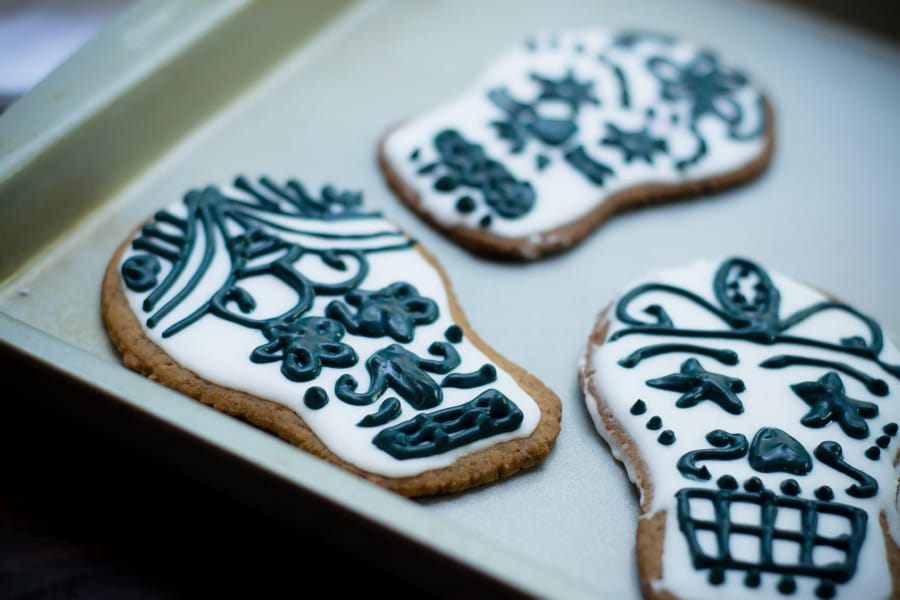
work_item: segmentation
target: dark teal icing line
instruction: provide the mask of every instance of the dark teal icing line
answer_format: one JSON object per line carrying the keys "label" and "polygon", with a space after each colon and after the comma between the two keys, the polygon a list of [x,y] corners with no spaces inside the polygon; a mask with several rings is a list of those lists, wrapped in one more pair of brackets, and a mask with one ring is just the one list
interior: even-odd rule
{"label": "dark teal icing line", "polygon": [[757,100],[756,104],[759,115],[759,123],[756,128],[746,133],[738,133],[737,127],[730,128],[729,133],[729,138],[739,141],[748,141],[762,136],[765,132],[768,126],[767,112],[765,106],[764,99],[760,96]]}
{"label": "dark teal icing line", "polygon": [[659,344],[645,347],[637,350],[617,362],[625,368],[633,368],[644,360],[660,355],[672,353],[690,353],[708,356],[726,365],[735,365],[739,362],[737,352],[725,349],[718,349],[688,344]]}
{"label": "dark teal icing line", "polygon": [[566,151],[564,155],[565,160],[595,185],[602,186],[606,178],[613,175],[614,171],[610,167],[603,163],[597,161],[590,156],[581,144],[573,149]]}
{"label": "dark teal icing line", "polygon": [[402,407],[400,402],[397,398],[391,397],[382,402],[382,403],[376,412],[366,416],[356,424],[357,426],[366,428],[380,426],[385,424],[395,419],[401,415],[402,411]]}
{"label": "dark teal icing line", "polygon": [[845,490],[848,494],[856,498],[867,498],[875,496],[878,491],[878,482],[868,474],[852,466],[843,459],[843,450],[839,443],[832,441],[826,441],[819,444],[814,451],[814,455],[818,460],[832,468],[854,479],[857,483],[852,485]]}
{"label": "dark teal icing line", "polygon": [[[203,194],[202,201],[198,192],[189,193],[186,201],[190,207],[196,200],[197,205],[195,210],[201,215],[200,221],[204,234],[204,238],[207,242],[204,247],[201,262],[184,287],[164,305],[155,312],[147,321],[147,327],[153,328],[194,290],[206,274],[214,258],[215,250],[215,243],[210,243],[214,238],[213,222],[215,218],[210,202],[215,202],[217,192],[206,190]],[[175,282],[171,275],[177,271],[179,275],[186,265],[191,250],[196,242],[195,230],[192,226],[187,233],[192,235],[185,246],[186,253],[182,253],[177,264],[179,268],[173,267],[167,280],[144,301],[151,301],[154,305],[158,298],[157,292],[166,286],[167,281],[170,285]]]}
{"label": "dark teal icing line", "polygon": [[[676,337],[738,339],[759,344],[771,345],[780,343],[801,344],[857,356],[874,362],[900,380],[900,365],[889,365],[877,358],[883,348],[883,333],[877,322],[849,306],[833,302],[820,302],[798,311],[783,319],[779,318],[780,294],[765,270],[749,260],[741,258],[730,258],[721,264],[714,277],[714,290],[718,306],[692,292],[673,285],[658,283],[650,283],[639,285],[625,293],[616,305],[616,318],[629,326],[615,332],[608,338],[611,342],[633,334],[661,335]],[[681,297],[720,319],[731,328],[723,330],[702,330],[677,328],[663,307],[657,304],[648,305],[643,311],[654,318],[653,322],[642,321],[629,314],[628,308],[638,297],[651,292],[660,292]],[[815,315],[832,310],[848,313],[866,326],[871,337],[868,341],[858,337],[842,339],[840,344],[785,334],[787,330]],[[755,281],[753,299],[744,298],[738,288],[738,281],[747,277]]]}
{"label": "dark teal icing line", "polygon": [[496,381],[497,377],[497,372],[495,367],[489,364],[485,364],[474,372],[468,373],[452,373],[446,376],[440,385],[445,388],[458,388],[469,389],[479,387]]}
{"label": "dark teal icing line", "polygon": [[818,366],[836,370],[844,373],[858,380],[873,394],[877,396],[886,396],[889,392],[888,384],[884,380],[871,377],[845,363],[815,358],[792,355],[777,355],[760,362],[759,367],[770,369],[780,369],[792,366]]}
{"label": "dark teal icing line", "polygon": [[440,454],[473,442],[517,429],[524,418],[522,411],[502,393],[495,389],[489,389],[463,405],[421,414],[410,420],[380,431],[373,439],[374,445],[398,460],[428,457]]}
{"label": "dark teal icing line", "polygon": [[678,460],[677,467],[684,477],[700,481],[711,479],[711,474],[706,466],[698,467],[695,463],[702,460],[734,460],[742,458],[747,454],[749,446],[745,436],[738,433],[729,433],[723,430],[717,429],[707,434],[706,439],[715,448],[697,450],[686,453]]}
{"label": "dark teal icing line", "polygon": [[620,105],[624,108],[630,107],[630,97],[628,84],[623,69],[618,65],[613,65],[610,63],[615,76],[620,88]]}
{"label": "dark teal icing line", "polygon": [[703,157],[707,155],[708,151],[707,143],[697,130],[696,126],[692,125],[690,129],[691,132],[694,136],[697,143],[697,147],[694,153],[686,158],[680,159],[675,162],[675,169],[682,170],[699,162]]}
{"label": "dark teal icing line", "polygon": [[[295,216],[325,220],[335,220],[365,218],[378,218],[382,216],[381,211],[363,212],[358,210],[362,203],[362,194],[358,192],[339,192],[331,185],[324,185],[321,191],[322,199],[318,200],[310,196],[302,184],[294,179],[288,180],[285,186],[277,186],[270,177],[264,176],[259,179],[261,186],[288,202],[298,212]],[[234,187],[248,194],[265,210],[281,212],[278,203],[261,194],[245,176],[238,176],[233,183]],[[239,199],[234,201],[242,203]]]}
{"label": "dark teal icing line", "polygon": [[279,231],[323,239],[336,239],[359,240],[375,239],[381,237],[405,237],[402,231],[388,230],[364,233],[334,233],[296,229],[243,211],[236,211],[229,216],[249,229],[250,227],[248,221],[252,221],[266,226]]}

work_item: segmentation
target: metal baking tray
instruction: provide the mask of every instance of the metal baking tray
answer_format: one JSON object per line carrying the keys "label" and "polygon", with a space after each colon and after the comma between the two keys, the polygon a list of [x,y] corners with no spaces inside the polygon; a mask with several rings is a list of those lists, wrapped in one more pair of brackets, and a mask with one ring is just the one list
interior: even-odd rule
{"label": "metal baking tray", "polygon": [[[0,360],[42,387],[41,401],[178,468],[399,576],[427,585],[437,577],[443,590],[470,589],[537,597],[640,597],[634,553],[637,498],[627,478],[592,427],[577,386],[577,365],[594,317],[620,287],[651,268],[680,264],[703,256],[744,255],[809,281],[878,318],[889,332],[900,332],[899,146],[900,48],[778,4],[716,0],[621,2],[607,0],[462,3],[441,0],[304,3],[286,0],[199,2],[150,0],[131,8],[0,118]],[[541,379],[563,399],[562,433],[543,465],[504,481],[459,495],[421,500],[401,499],[125,369],[105,336],[98,306],[103,266],[136,222],[194,187],[231,181],[237,174],[296,177],[314,187],[327,183],[362,190],[366,199],[438,255],[474,328],[497,350]],[[375,142],[387,127],[464,89],[489,58],[536,30],[601,25],[664,31],[706,43],[745,68],[766,88],[776,110],[776,150],[770,169],[750,184],[710,197],[637,210],[610,220],[571,252],[535,263],[511,264],[480,259],[451,244],[393,199],[377,168]]]}

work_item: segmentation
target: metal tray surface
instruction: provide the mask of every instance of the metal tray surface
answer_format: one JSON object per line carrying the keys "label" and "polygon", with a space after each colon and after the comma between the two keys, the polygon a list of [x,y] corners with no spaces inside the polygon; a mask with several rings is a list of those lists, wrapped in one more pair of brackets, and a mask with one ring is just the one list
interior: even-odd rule
{"label": "metal tray surface", "polygon": [[[218,486],[290,519],[290,503],[262,496],[272,489],[310,505],[320,533],[361,552],[380,546],[407,553],[403,566],[382,556],[385,568],[423,578],[455,566],[472,583],[540,597],[640,597],[633,546],[638,509],[636,492],[589,422],[577,384],[577,365],[594,318],[620,287],[649,269],[685,263],[699,257],[741,254],[808,281],[878,318],[894,338],[900,330],[899,170],[894,166],[900,151],[900,49],[777,5],[758,2],[566,0],[554,2],[415,2],[299,3],[282,1],[195,3],[170,1],[142,2],[118,20],[0,118],[0,350],[87,389],[81,405],[60,407]],[[104,334],[99,308],[100,281],[106,262],[136,222],[195,187],[228,182],[239,174],[299,178],[312,189],[328,183],[364,191],[365,200],[424,243],[445,267],[472,325],[496,350],[541,378],[563,401],[562,432],[544,464],[511,479],[456,496],[411,501],[375,488],[264,434],[125,370]],[[532,264],[507,264],[479,259],[447,241],[395,201],[378,170],[374,145],[387,127],[464,89],[488,59],[535,30],[600,25],[659,30],[701,41],[722,51],[763,84],[776,110],[776,151],[770,168],[756,182],[710,197],[621,214],[566,254]],[[277,480],[279,487],[241,485],[233,474],[250,472]],[[177,436],[197,460],[160,441]],[[233,461],[207,459],[210,451]]]}

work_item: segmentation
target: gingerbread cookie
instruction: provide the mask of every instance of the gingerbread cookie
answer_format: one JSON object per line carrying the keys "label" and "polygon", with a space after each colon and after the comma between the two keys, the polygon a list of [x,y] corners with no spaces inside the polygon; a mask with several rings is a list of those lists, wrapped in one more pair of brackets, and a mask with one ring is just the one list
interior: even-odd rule
{"label": "gingerbread cookie", "polygon": [[629,285],[601,314],[591,334],[580,373],[585,402],[596,427],[641,493],[641,516],[637,530],[637,561],[644,595],[649,598],[891,598],[900,592],[900,522],[897,505],[900,404],[900,352],[871,317],[806,285],[741,257],[718,262],[704,261],[654,273]]}
{"label": "gingerbread cookie", "polygon": [[533,259],[571,248],[615,213],[634,206],[705,193],[742,183],[759,174],[769,162],[774,140],[772,109],[762,92],[745,76],[706,48],[665,35],[597,30],[580,30],[535,36],[497,58],[465,93],[388,130],[379,144],[379,160],[387,181],[401,200],[429,223],[472,252],[504,258]]}
{"label": "gingerbread cookie", "polygon": [[124,241],[108,265],[102,288],[102,311],[110,338],[128,367],[175,390],[272,433],[309,452],[399,494],[409,497],[460,491],[505,477],[538,464],[549,452],[559,431],[560,400],[534,377],[496,353],[471,329],[438,262],[414,240],[361,202],[361,195],[325,186],[319,195],[310,194],[298,181],[276,182],[264,177],[255,182],[240,176],[233,185],[193,190],[151,218]]}

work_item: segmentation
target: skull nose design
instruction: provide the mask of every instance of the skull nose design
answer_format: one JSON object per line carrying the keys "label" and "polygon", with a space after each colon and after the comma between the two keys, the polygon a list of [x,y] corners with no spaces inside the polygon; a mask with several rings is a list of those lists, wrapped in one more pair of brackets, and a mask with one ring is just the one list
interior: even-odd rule
{"label": "skull nose design", "polygon": [[756,471],[765,473],[778,472],[784,472],[799,475],[806,475],[812,468],[812,459],[802,444],[789,434],[778,428],[762,428],[755,435],[749,449],[748,459],[751,467]]}

